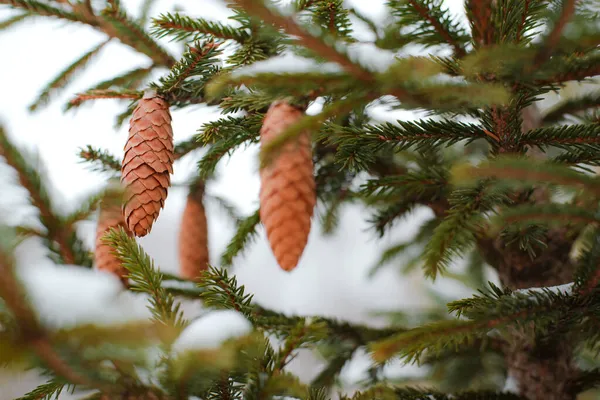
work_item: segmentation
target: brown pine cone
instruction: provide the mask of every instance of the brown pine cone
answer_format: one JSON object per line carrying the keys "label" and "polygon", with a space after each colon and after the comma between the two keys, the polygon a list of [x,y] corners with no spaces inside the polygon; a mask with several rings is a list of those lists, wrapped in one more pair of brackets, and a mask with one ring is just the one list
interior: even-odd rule
{"label": "brown pine cone", "polygon": [[170,183],[170,175],[173,171],[174,151],[170,112],[168,103],[153,93],[147,92],[141,100],[134,111],[130,122],[129,137],[124,149],[125,153],[122,165],[122,175],[121,179],[126,188],[125,203],[123,209],[123,215],[128,228],[138,237],[144,236],[149,232],[161,209],[164,205]]}
{"label": "brown pine cone", "polygon": [[207,221],[205,211],[203,204],[204,183],[197,183],[191,187],[183,214],[179,236],[179,245],[180,275],[187,279],[196,279],[200,276],[201,272],[207,269],[209,261],[208,238]]}
{"label": "brown pine cone", "polygon": [[[276,259],[283,270],[290,271],[296,267],[308,240],[311,224],[311,219],[316,201],[315,183],[313,173],[311,140],[309,132],[304,132],[296,138],[287,142],[277,154],[260,173],[261,180],[260,197],[260,218],[266,229],[268,239]],[[277,102],[272,104],[265,116],[260,133],[262,146],[281,134],[290,126],[297,122],[303,115],[302,111],[284,102]]]}
{"label": "brown pine cone", "polygon": [[128,287],[128,278],[127,280],[128,271],[123,267],[121,262],[113,253],[113,248],[103,241],[102,238],[109,229],[123,227],[128,234],[131,234],[125,225],[120,207],[118,203],[109,204],[101,206],[98,221],[96,233],[95,252],[95,261],[96,269],[109,272],[114,274],[121,279],[124,285]]}

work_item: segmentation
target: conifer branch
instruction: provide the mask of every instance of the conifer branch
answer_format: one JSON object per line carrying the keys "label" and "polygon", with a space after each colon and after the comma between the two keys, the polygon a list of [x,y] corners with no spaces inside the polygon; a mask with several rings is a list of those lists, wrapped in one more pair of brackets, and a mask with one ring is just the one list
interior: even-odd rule
{"label": "conifer branch", "polygon": [[235,257],[240,254],[257,235],[257,229],[260,224],[259,210],[248,217],[240,221],[239,221],[237,230],[234,236],[229,243],[221,256],[221,264],[225,267],[231,266]]}
{"label": "conifer branch", "polygon": [[235,129],[226,130],[227,137],[217,141],[212,144],[202,159],[198,162],[199,175],[205,179],[212,175],[218,163],[225,155],[229,154],[238,147],[247,142],[254,143],[258,142],[259,128],[251,124],[238,125]]}
{"label": "conifer branch", "polygon": [[551,204],[522,205],[503,210],[495,219],[492,224],[504,227],[509,226],[528,224],[537,224],[567,226],[574,224],[600,224],[600,216],[596,213],[580,207],[570,206],[563,204]]}
{"label": "conifer branch", "polygon": [[301,44],[314,51],[324,58],[340,64],[346,71],[362,81],[369,82],[373,80],[372,73],[364,69],[353,62],[345,55],[326,43],[320,38],[309,33],[290,18],[281,15],[276,13],[265,6],[262,0],[257,1],[251,0],[233,0],[250,13],[256,15],[268,23],[282,27],[288,34],[298,37]]}
{"label": "conifer branch", "polygon": [[43,177],[22,155],[23,151],[14,146],[10,141],[4,129],[0,125],[0,153],[8,164],[16,171],[20,184],[28,191],[31,204],[39,211],[40,222],[46,229],[44,236],[49,242],[50,248],[58,253],[63,263],[70,264],[89,265],[90,261],[72,227],[65,225],[60,216],[56,214],[48,191],[43,182]]}
{"label": "conifer branch", "polygon": [[18,23],[31,16],[31,14],[27,12],[25,12],[6,19],[7,20],[0,21],[0,31],[7,29]]}
{"label": "conifer branch", "polygon": [[68,103],[67,109],[78,107],[83,103],[87,101],[101,99],[131,99],[135,100],[139,99],[143,96],[142,92],[131,90],[121,90],[119,91],[107,89],[105,90],[91,90],[87,92],[76,95],[77,96]]}
{"label": "conifer branch", "polygon": [[543,115],[542,120],[544,124],[549,124],[558,122],[564,119],[565,115],[574,115],[578,112],[593,108],[597,108],[600,107],[600,91],[594,91],[561,101],[550,109]]}
{"label": "conifer branch", "polygon": [[491,45],[494,41],[494,33],[492,15],[496,4],[491,0],[467,0],[465,7],[471,28],[473,44],[479,48]]}
{"label": "conifer branch", "polygon": [[600,74],[600,55],[592,53],[592,54],[581,56],[574,55],[569,57],[564,57],[558,64],[547,63],[542,66],[539,71],[534,71],[532,75],[534,79],[533,84],[538,85],[554,85],[563,83],[569,81],[580,81]]}
{"label": "conifer branch", "polygon": [[171,69],[170,74],[166,77],[160,79],[160,92],[168,95],[176,89],[181,89],[184,82],[188,77],[201,75],[206,81],[207,77],[202,75],[215,73],[213,65],[217,57],[220,53],[218,44],[209,41],[204,43],[198,42],[188,47],[181,60],[175,63]]}
{"label": "conifer branch", "polygon": [[101,14],[111,26],[119,40],[125,44],[146,55],[157,64],[170,68],[175,64],[176,60],[153,39],[147,35],[141,26],[131,19],[128,16],[122,8],[113,7],[109,5]]}
{"label": "conifer branch", "polygon": [[536,329],[549,329],[554,320],[564,315],[571,315],[574,319],[570,324],[576,324],[578,317],[583,318],[581,309],[582,303],[579,299],[561,291],[556,292],[546,289],[541,291],[513,292],[502,290],[492,285],[491,292],[448,304],[448,311],[457,313],[457,316],[466,316],[470,320],[453,320],[436,322],[404,332],[390,338],[371,344],[370,348],[376,361],[382,362],[397,354],[409,362],[418,362],[424,353],[435,355],[446,349],[457,349],[477,338],[485,338],[489,331],[511,325],[522,326],[533,320],[537,321]]}
{"label": "conifer branch", "polygon": [[540,128],[529,131],[522,136],[520,141],[522,145],[553,146],[567,150],[571,150],[600,151],[600,125],[594,124],[577,124],[573,125],[566,125]]}
{"label": "conifer branch", "polygon": [[562,0],[562,8],[561,13],[558,19],[554,24],[552,29],[534,60],[532,69],[538,66],[551,56],[554,49],[558,43],[562,34],[564,28],[575,13],[576,0]]}
{"label": "conifer branch", "polygon": [[436,228],[430,241],[425,247],[424,258],[425,262],[424,266],[426,275],[434,279],[440,271],[444,271],[449,265],[453,258],[463,254],[469,247],[475,243],[476,237],[484,228],[486,224],[482,217],[482,213],[490,211],[496,206],[509,201],[502,190],[490,188],[490,183],[483,181],[473,188],[457,189],[450,194],[449,201],[452,207],[448,210],[446,218]]}
{"label": "conifer branch", "polygon": [[[139,291],[142,291],[150,295],[150,309],[153,315],[153,319],[158,323],[181,330],[189,323],[183,318],[183,314],[180,308],[180,304],[176,303],[172,295],[168,294],[161,284],[163,280],[163,275],[154,266],[154,262],[132,238],[121,228],[118,230],[112,229],[105,235],[103,240],[114,248],[114,253],[119,259],[123,263],[123,267],[129,271],[129,277],[137,286]],[[176,337],[170,337],[165,339],[170,342]]]}
{"label": "conifer branch", "polygon": [[121,87],[127,89],[134,89],[149,75],[153,68],[154,67],[143,67],[133,69],[122,74],[104,81],[98,83],[86,91],[87,92],[98,90],[104,90],[109,89],[115,87]]}
{"label": "conifer branch", "polygon": [[72,394],[74,392],[75,386],[74,385],[70,385],[64,380],[55,378],[37,387],[23,396],[14,400],[48,400],[57,399],[60,395],[65,389]]}
{"label": "conifer branch", "polygon": [[90,162],[92,170],[102,172],[120,173],[121,167],[121,161],[106,151],[107,150],[96,149],[89,145],[84,148],[80,149],[79,156],[83,161]]}
{"label": "conifer branch", "polygon": [[574,279],[576,292],[583,296],[587,295],[593,291],[598,285],[600,282],[600,232],[597,226],[591,230],[590,238],[582,250],[577,262],[578,267],[575,273]]}
{"label": "conifer branch", "polygon": [[28,12],[42,16],[49,16],[92,25],[97,27],[97,23],[88,19],[88,18],[81,14],[70,12],[62,8],[50,6],[50,5],[34,0],[0,0],[0,4],[6,4],[15,8],[27,10]]}
{"label": "conifer branch", "polygon": [[251,37],[246,30],[232,27],[215,21],[211,21],[201,18],[193,18],[177,14],[166,13],[153,20],[154,29],[150,32],[158,38],[169,36],[173,36],[175,40],[182,41],[188,39],[196,40],[204,36],[226,40],[233,40],[239,43],[243,43]]}
{"label": "conifer branch", "polygon": [[457,183],[468,184],[479,178],[493,178],[503,180],[511,183],[515,186],[520,185],[527,185],[538,184],[542,182],[549,185],[561,185],[581,189],[596,195],[600,194],[600,178],[585,175],[566,166],[549,163],[535,162],[531,160],[508,158],[497,158],[494,161],[483,163],[476,167],[466,166],[458,166],[454,168],[452,173],[453,181]]}
{"label": "conifer branch", "polygon": [[36,100],[29,106],[29,111],[37,111],[40,107],[45,105],[49,102],[51,97],[67,86],[77,73],[84,69],[91,59],[99,53],[104,46],[110,42],[110,39],[101,43],[97,46],[84,54],[67,67],[67,68],[59,73],[46,87],[40,94]]}
{"label": "conifer branch", "polygon": [[64,362],[51,346],[47,334],[39,322],[34,312],[28,304],[14,272],[14,261],[10,253],[12,245],[11,241],[13,234],[6,228],[0,227],[3,231],[0,246],[0,296],[14,315],[19,328],[20,338],[31,348],[44,364],[59,376],[74,384],[92,388],[98,386],[86,378],[73,371],[69,365]]}
{"label": "conifer branch", "polygon": [[174,150],[175,160],[179,159],[183,157],[193,151],[204,146],[203,142],[200,142],[195,136],[187,140],[179,142],[174,146]]}
{"label": "conifer branch", "polygon": [[441,2],[433,0],[411,0],[405,1],[399,0],[389,1],[388,5],[395,10],[393,14],[400,18],[398,25],[403,26],[415,25],[415,31],[410,35],[414,40],[425,44],[437,44],[446,43],[453,47],[454,51],[456,57],[460,58],[466,55],[464,45],[467,39],[466,33],[461,29],[457,23],[452,21],[448,11],[443,11],[441,7]]}
{"label": "conifer branch", "polygon": [[144,26],[148,20],[149,16],[149,14],[156,0],[144,0],[141,6],[140,5],[140,10],[138,20],[140,25]]}

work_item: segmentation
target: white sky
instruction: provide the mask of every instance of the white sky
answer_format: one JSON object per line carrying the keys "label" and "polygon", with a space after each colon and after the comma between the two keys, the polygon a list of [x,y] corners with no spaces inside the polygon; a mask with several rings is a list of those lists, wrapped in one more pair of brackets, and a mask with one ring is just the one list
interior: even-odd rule
{"label": "white sky", "polygon": [[[105,176],[91,171],[78,162],[77,149],[88,144],[105,149],[120,157],[126,137],[126,126],[118,131],[113,130],[114,117],[127,105],[110,100],[98,101],[65,115],[61,108],[72,95],[102,80],[134,67],[148,65],[147,59],[116,42],[109,45],[68,88],[62,96],[34,115],[25,109],[58,71],[103,40],[103,35],[87,27],[41,18],[36,18],[22,23],[9,30],[0,33],[0,48],[5,57],[0,64],[0,85],[4,94],[0,99],[0,116],[12,139],[20,145],[38,152],[56,189],[57,199],[64,199],[58,206],[68,209],[79,199],[102,186],[106,180]],[[321,314],[359,321],[384,322],[368,316],[373,311],[426,306],[419,271],[411,277],[400,276],[394,267],[384,269],[370,281],[365,276],[384,248],[414,233],[415,223],[403,222],[383,240],[378,240],[363,221],[367,215],[357,207],[347,207],[344,212],[343,221],[336,236],[324,237],[316,220],[304,255],[297,269],[291,273],[282,272],[277,266],[262,232],[259,240],[251,246],[245,256],[237,259],[235,270],[239,279],[262,305],[282,311],[304,314]],[[257,169],[257,149],[253,147],[219,164],[220,180],[209,187],[209,193],[222,195],[238,205],[244,213],[251,213],[257,207],[259,184]],[[151,234],[139,241],[165,271],[177,271],[176,241],[180,214],[184,206],[185,191],[175,187],[170,189],[166,205]],[[176,142],[189,138],[204,122],[217,118],[217,110],[199,106],[172,112],[174,133]],[[216,206],[208,204],[208,212],[212,259],[215,263],[233,233],[232,227]],[[219,0],[177,1],[188,10],[188,14],[217,19],[225,17],[227,10]],[[17,207],[24,202],[21,192],[4,191],[0,202],[0,217],[13,221],[23,217],[22,208]],[[193,173],[197,157],[187,157],[176,164],[174,182],[182,182]],[[353,5],[379,20],[383,9],[381,0],[353,0]],[[0,166],[0,180],[3,190],[15,181],[4,166]],[[174,2],[158,1],[151,15],[173,10]],[[82,225],[81,229],[91,246],[94,232],[93,221]],[[122,1],[131,14],[136,14],[140,0]],[[460,12],[463,1],[454,0],[446,2],[454,11]],[[173,54],[179,54],[180,44],[169,44]],[[0,7],[0,21],[12,14]],[[395,116],[378,111],[376,116],[387,119]],[[417,214],[421,217],[429,215],[429,210],[420,210]],[[309,376],[315,372],[305,368],[303,372]],[[453,290],[457,298],[464,293]]]}

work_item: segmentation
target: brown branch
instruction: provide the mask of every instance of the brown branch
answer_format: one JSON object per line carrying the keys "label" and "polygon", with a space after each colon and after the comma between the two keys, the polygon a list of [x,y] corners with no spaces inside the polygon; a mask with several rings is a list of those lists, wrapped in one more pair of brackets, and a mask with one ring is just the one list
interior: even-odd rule
{"label": "brown branch", "polygon": [[355,64],[346,56],[340,53],[330,46],[326,44],[318,38],[308,33],[290,18],[279,15],[268,9],[261,1],[253,0],[232,0],[246,9],[249,12],[258,16],[266,22],[282,27],[288,34],[298,37],[301,44],[314,51],[321,56],[339,64],[348,72],[359,79],[368,82],[373,82],[373,75],[368,71]]}
{"label": "brown branch", "polygon": [[466,55],[465,49],[453,40],[453,39],[449,33],[440,23],[437,19],[432,17],[429,12],[430,10],[420,4],[414,0],[408,0],[409,2],[420,15],[430,23],[439,34],[443,37],[445,41],[453,47],[456,54],[459,58]]}
{"label": "brown branch", "polygon": [[71,369],[60,357],[54,350],[50,344],[47,334],[39,323],[33,311],[27,304],[25,296],[21,293],[20,286],[14,274],[13,261],[11,257],[4,251],[0,249],[0,295],[5,302],[9,309],[13,312],[21,334],[21,339],[26,342],[43,362],[58,375],[63,377],[71,383],[92,388],[94,387],[99,388],[95,384]]}
{"label": "brown branch", "polygon": [[103,90],[92,90],[87,92],[76,95],[76,97],[69,102],[69,106],[76,107],[86,101],[98,99],[137,99],[141,98],[143,94],[137,91],[131,91],[123,92],[125,91]]}
{"label": "brown branch", "polygon": [[470,11],[473,18],[471,19],[473,40],[477,46],[487,46],[493,44],[494,30],[491,22],[492,12],[495,2],[492,0],[469,0],[465,8]]}
{"label": "brown branch", "polygon": [[564,0],[563,7],[560,17],[559,17],[541,49],[535,57],[532,68],[535,68],[542,64],[544,61],[550,57],[554,49],[558,43],[563,32],[564,28],[575,12],[575,0]]}
{"label": "brown branch", "polygon": [[526,22],[528,11],[529,13],[529,7],[531,0],[525,0],[524,8],[521,20],[521,22],[517,29],[516,40],[517,43],[520,42],[522,33],[523,30]]}

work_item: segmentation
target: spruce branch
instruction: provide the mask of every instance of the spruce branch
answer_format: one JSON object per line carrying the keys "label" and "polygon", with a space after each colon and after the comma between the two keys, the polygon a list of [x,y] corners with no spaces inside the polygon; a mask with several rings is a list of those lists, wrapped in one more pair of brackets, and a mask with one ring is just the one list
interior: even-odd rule
{"label": "spruce branch", "polygon": [[96,27],[97,23],[88,19],[87,17],[81,14],[70,12],[61,7],[54,7],[39,1],[31,0],[0,0],[0,4],[4,4],[9,5],[15,8],[26,10],[31,13],[43,16],[49,16],[67,20],[89,24]]}
{"label": "spruce branch", "polygon": [[140,7],[140,10],[138,19],[138,23],[143,26],[145,25],[148,20],[150,12],[156,0],[144,0]]}
{"label": "spruce branch", "polygon": [[205,145],[201,142],[195,137],[190,138],[190,139],[176,143],[174,147],[175,160],[179,159],[199,148],[203,147]]}
{"label": "spruce branch", "polygon": [[512,227],[533,224],[568,226],[574,224],[579,224],[583,225],[600,223],[600,214],[580,207],[563,204],[551,204],[521,205],[505,209],[500,212],[490,223],[497,226],[498,228],[511,226]]}
{"label": "spruce branch", "polygon": [[325,43],[324,38],[326,35],[321,34],[322,37],[315,36],[307,31],[296,23],[293,19],[279,14],[265,6],[262,0],[257,1],[251,0],[232,0],[237,4],[242,7],[251,14],[258,16],[266,22],[283,28],[289,34],[298,37],[301,44],[310,49],[322,57],[339,64],[348,72],[360,80],[367,82],[372,81],[372,73],[351,61],[349,57],[335,48]]}
{"label": "spruce branch", "polygon": [[563,316],[571,316],[571,321],[563,320],[564,323],[571,324],[573,329],[577,330],[577,322],[582,319],[582,300],[567,293],[546,289],[539,291],[514,292],[503,290],[491,285],[489,292],[484,292],[469,299],[456,301],[447,305],[449,311],[468,318],[468,320],[452,320],[436,322],[412,329],[387,339],[371,344],[370,348],[376,361],[382,362],[395,355],[399,355],[407,362],[419,362],[423,355],[433,356],[447,350],[456,350],[478,338],[485,338],[492,329],[500,329],[507,326],[524,326],[531,321],[536,321],[536,330],[549,329]]}
{"label": "spruce branch", "polygon": [[14,400],[50,400],[57,399],[61,394],[64,390],[73,394],[76,387],[74,385],[70,385],[62,379],[55,378],[45,383],[38,386],[33,390],[27,393],[23,396]]}
{"label": "spruce branch", "polygon": [[[114,248],[115,254],[123,264],[123,267],[129,271],[129,277],[136,285],[139,291],[149,294],[150,298],[150,304],[149,308],[153,315],[154,321],[167,326],[181,330],[189,323],[183,318],[183,314],[180,309],[181,305],[175,301],[172,295],[168,294],[161,284],[163,280],[163,275],[155,267],[153,261],[136,242],[135,239],[131,238],[121,227],[119,230],[112,229],[105,235],[103,240]],[[165,340],[169,342],[176,338],[170,337]]]}
{"label": "spruce branch", "polygon": [[174,40],[196,40],[201,38],[208,37],[226,40],[233,40],[239,43],[245,43],[250,37],[249,33],[244,29],[240,29],[217,22],[208,20],[201,18],[194,18],[178,14],[165,13],[152,21],[154,27],[151,33],[159,38],[167,36],[172,36]]}
{"label": "spruce branch", "polygon": [[253,314],[252,295],[246,294],[244,286],[238,286],[235,275],[230,277],[226,269],[218,269],[211,267],[203,273],[199,285],[204,290],[200,296],[207,306],[218,308],[232,309],[241,313],[252,322],[254,321]]}
{"label": "spruce branch", "polygon": [[120,173],[121,167],[121,161],[107,151],[100,149],[96,149],[89,145],[84,148],[81,148],[78,154],[82,161],[90,162],[92,171],[116,173]]}
{"label": "spruce branch", "polygon": [[403,121],[373,125],[365,125],[361,127],[345,127],[330,123],[324,125],[321,129],[319,140],[336,147],[336,159],[338,163],[352,170],[360,170],[367,169],[376,162],[378,153],[385,150],[396,152],[412,148],[418,151],[425,152],[440,146],[450,146],[462,140],[470,142],[476,139],[490,140],[480,126],[473,124],[468,124],[451,121],[420,120],[411,122]]}
{"label": "spruce branch", "polygon": [[138,100],[143,96],[143,92],[132,90],[113,90],[108,89],[104,90],[92,90],[76,95],[76,97],[70,100],[66,108],[67,110],[73,108],[78,107],[85,102],[92,100],[103,99],[123,99],[121,100],[129,99]]}
{"label": "spruce branch", "polygon": [[391,14],[399,18],[398,23],[399,26],[413,26],[414,28],[407,40],[411,39],[419,43],[426,45],[449,44],[454,50],[455,56],[459,58],[466,55],[465,46],[468,39],[466,32],[452,18],[448,10],[442,10],[442,1],[436,0],[394,0],[387,3],[393,10]]}
{"label": "spruce branch", "polygon": [[67,86],[74,77],[84,69],[92,58],[96,56],[110,41],[110,39],[108,39],[84,54],[68,66],[55,77],[43,90],[38,97],[29,107],[29,111],[37,111],[43,106],[48,104],[52,96],[54,96]]}
{"label": "spruce branch", "polygon": [[234,236],[229,243],[221,256],[221,264],[225,267],[231,266],[233,263],[233,259],[240,254],[257,235],[257,229],[260,223],[259,209],[248,217],[239,221],[237,230]]}
{"label": "spruce branch", "polygon": [[577,269],[574,278],[575,286],[574,290],[581,295],[585,296],[592,292],[597,287],[600,282],[600,232],[598,227],[593,227],[589,235],[590,237],[582,250],[577,262]]}
{"label": "spruce branch", "polygon": [[491,211],[497,206],[509,201],[502,189],[492,188],[489,181],[483,181],[472,188],[456,189],[449,195],[450,208],[445,219],[436,228],[430,241],[425,247],[424,258],[425,274],[435,280],[438,273],[444,271],[455,257],[462,255],[475,243],[476,238],[485,227],[486,223],[481,214]]}
{"label": "spruce branch", "polygon": [[470,23],[473,45],[477,48],[485,47],[494,43],[494,30],[492,14],[494,12],[495,4],[492,0],[467,0],[465,7],[466,13]]}
{"label": "spruce branch", "polygon": [[535,185],[541,182],[548,185],[558,185],[580,189],[595,195],[600,194],[600,181],[597,177],[589,176],[563,165],[556,164],[545,162],[537,162],[530,159],[523,159],[507,157],[502,157],[489,162],[485,162],[476,167],[463,165],[454,167],[451,173],[452,180],[458,184],[470,184],[475,180],[481,178],[493,178],[501,180],[516,186],[523,185]]}
{"label": "spruce branch", "polygon": [[12,17],[10,17],[2,21],[0,21],[0,31],[7,29],[20,22],[31,16],[31,14],[27,12],[23,13],[21,13],[16,15]]}
{"label": "spruce branch", "polygon": [[588,109],[600,107],[600,91],[594,91],[563,100],[545,112],[542,118],[542,122],[545,124],[550,124],[558,122],[564,119],[566,115],[576,115],[577,113]]}
{"label": "spruce branch", "polygon": [[214,64],[217,60],[216,57],[220,54],[219,45],[211,41],[205,42],[197,42],[192,45],[188,46],[188,50],[184,54],[181,60],[175,63],[172,67],[169,75],[160,79],[160,84],[159,91],[167,96],[176,90],[185,90],[183,86],[189,77],[200,76],[206,81],[207,75],[211,75],[215,73]]}
{"label": "spruce branch", "polygon": [[148,35],[140,25],[129,17],[122,8],[115,7],[110,5],[102,11],[102,15],[115,32],[117,37],[125,44],[146,55],[157,64],[171,68],[175,64],[176,60],[152,38]]}
{"label": "spruce branch", "polygon": [[600,125],[594,124],[577,124],[573,125],[566,125],[540,128],[532,130],[522,135],[520,143],[524,145],[547,146],[552,146],[567,150],[594,151],[600,151]]}
{"label": "spruce branch", "polygon": [[98,83],[86,91],[87,92],[98,90],[104,90],[113,88],[136,89],[143,80],[149,75],[153,68],[154,67],[142,67],[138,68],[135,68],[122,74]]}
{"label": "spruce branch", "polygon": [[56,374],[71,383],[89,388],[98,387],[96,383],[90,381],[85,377],[76,372],[62,359],[52,346],[46,332],[39,322],[36,315],[27,302],[14,271],[14,260],[11,253],[14,240],[14,233],[7,228],[1,227],[2,232],[0,246],[0,296],[14,315],[19,329],[20,340],[24,341],[44,364]]}
{"label": "spruce branch", "polygon": [[49,241],[49,247],[59,255],[61,261],[67,264],[90,265],[91,261],[84,250],[83,246],[72,227],[65,224],[61,217],[55,212],[53,204],[43,178],[39,171],[30,164],[23,155],[23,151],[12,144],[2,126],[0,126],[0,154],[5,160],[16,172],[20,183],[28,191],[30,203],[38,210],[40,221],[46,229],[44,236]]}
{"label": "spruce branch", "polygon": [[565,27],[574,14],[575,12],[576,0],[561,0],[562,6],[561,12],[559,18],[555,21],[552,29],[546,38],[535,58],[532,68],[535,68],[541,64],[551,56],[560,39],[560,38]]}
{"label": "spruce branch", "polygon": [[[257,143],[259,135],[259,126],[257,126],[250,120],[245,120],[249,124],[242,124],[238,126],[224,129],[222,131],[226,136],[212,143],[208,150],[198,164],[199,175],[205,179],[211,176],[214,172],[219,161],[225,156],[232,153],[234,150],[245,143]],[[211,140],[209,139],[203,139],[203,134],[198,138],[201,140]]]}

